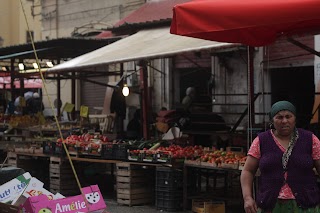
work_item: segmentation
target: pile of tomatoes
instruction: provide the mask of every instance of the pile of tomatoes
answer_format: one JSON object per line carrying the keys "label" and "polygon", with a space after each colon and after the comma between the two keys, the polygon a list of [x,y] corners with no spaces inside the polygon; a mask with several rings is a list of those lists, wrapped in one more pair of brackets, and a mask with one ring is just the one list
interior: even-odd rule
{"label": "pile of tomatoes", "polygon": [[217,151],[208,152],[201,156],[200,158],[201,162],[205,162],[214,163],[218,166],[219,166],[223,163],[228,164],[237,164],[245,157],[244,154],[239,153],[235,153],[231,151],[227,151],[215,150]]}

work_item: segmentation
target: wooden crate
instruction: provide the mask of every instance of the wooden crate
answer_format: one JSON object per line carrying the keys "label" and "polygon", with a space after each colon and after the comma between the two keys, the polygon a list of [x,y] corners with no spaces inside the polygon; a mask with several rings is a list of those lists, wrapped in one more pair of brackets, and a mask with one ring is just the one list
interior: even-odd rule
{"label": "wooden crate", "polygon": [[54,193],[58,192],[66,196],[72,195],[79,194],[80,191],[70,164],[67,160],[57,157],[50,157],[49,173],[50,181],[50,191]]}
{"label": "wooden crate", "polygon": [[8,152],[7,155],[7,164],[14,166],[18,167],[17,166],[17,154],[12,152]]}
{"label": "wooden crate", "polygon": [[73,172],[70,164],[69,161],[62,159],[58,157],[50,157],[50,163],[49,168],[50,176],[56,177],[58,176],[59,178],[62,173],[65,176],[69,175],[73,175]]}
{"label": "wooden crate", "polygon": [[[127,163],[117,163],[116,167],[117,169],[117,177],[116,175],[117,183],[117,202],[120,204],[132,206],[135,205],[140,205],[152,203],[154,199],[154,181],[152,180],[154,176],[154,171],[150,168],[139,165],[134,165]],[[146,185],[146,182],[151,183]]]}

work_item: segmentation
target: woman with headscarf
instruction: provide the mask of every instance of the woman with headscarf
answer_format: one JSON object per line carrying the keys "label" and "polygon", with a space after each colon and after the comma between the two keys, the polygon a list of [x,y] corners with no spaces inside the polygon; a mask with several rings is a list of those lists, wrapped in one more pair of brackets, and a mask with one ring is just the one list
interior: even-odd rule
{"label": "woman with headscarf", "polygon": [[[301,213],[305,212],[320,213],[320,209],[318,205],[320,202],[320,194],[314,169],[320,174],[320,144],[319,140],[313,133],[303,129],[296,128],[296,109],[294,105],[287,101],[279,101],[272,105],[270,113],[271,125],[271,129],[259,134],[254,140],[248,152],[248,156],[241,174],[240,178],[244,203],[244,208],[246,213]],[[255,200],[253,194],[253,180],[259,167],[260,173],[258,180],[258,185]]]}

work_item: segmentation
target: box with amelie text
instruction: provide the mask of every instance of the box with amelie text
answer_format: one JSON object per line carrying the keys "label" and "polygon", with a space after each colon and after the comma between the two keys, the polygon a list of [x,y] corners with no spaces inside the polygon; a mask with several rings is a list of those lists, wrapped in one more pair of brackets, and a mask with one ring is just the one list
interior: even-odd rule
{"label": "box with amelie text", "polygon": [[99,188],[98,185],[93,185],[86,187],[82,188],[82,195],[72,196],[64,198],[53,200],[48,199],[48,196],[41,194],[43,195],[29,197],[20,207],[20,212],[29,213],[80,213],[92,212],[105,209],[106,205]]}

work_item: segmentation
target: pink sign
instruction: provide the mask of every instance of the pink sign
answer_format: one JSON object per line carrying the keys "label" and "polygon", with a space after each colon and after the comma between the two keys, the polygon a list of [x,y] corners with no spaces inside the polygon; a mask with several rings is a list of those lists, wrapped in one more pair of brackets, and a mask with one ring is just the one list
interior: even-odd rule
{"label": "pink sign", "polygon": [[28,213],[84,213],[104,209],[106,208],[106,205],[99,189],[98,185],[90,185],[92,186],[82,188],[84,196],[82,195],[73,196],[65,198],[54,200],[49,200],[46,195],[41,195],[37,196],[29,197],[24,204],[20,206],[21,212]]}

